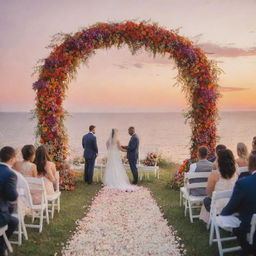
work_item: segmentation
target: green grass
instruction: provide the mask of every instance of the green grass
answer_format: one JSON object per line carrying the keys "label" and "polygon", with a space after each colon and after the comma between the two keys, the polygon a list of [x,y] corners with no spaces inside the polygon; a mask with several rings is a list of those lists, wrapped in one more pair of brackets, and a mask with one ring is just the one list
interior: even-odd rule
{"label": "green grass", "polygon": [[158,205],[160,206],[165,218],[167,219],[169,224],[177,231],[177,235],[182,239],[182,243],[184,244],[187,251],[187,256],[214,256],[218,255],[217,245],[215,244],[211,247],[209,247],[209,231],[206,230],[206,226],[200,220],[195,220],[193,224],[190,223],[188,216],[184,218],[184,208],[179,206],[179,191],[171,190],[167,184],[170,179],[170,175],[172,174],[175,169],[175,164],[170,169],[166,170],[161,170],[160,180],[152,179],[150,182],[146,181],[142,182],[142,185],[148,187],[151,191],[153,196],[157,202]]}
{"label": "green grass", "polygon": [[[41,256],[60,255],[61,249],[76,227],[75,221],[82,218],[90,205],[92,199],[100,188],[101,184],[96,184],[89,186],[83,183],[80,179],[77,183],[75,191],[71,192],[62,192],[61,201],[61,212],[55,215],[54,220],[50,222],[50,225],[44,225],[43,231],[40,235],[37,230],[32,229],[28,229],[29,240],[24,242],[20,247],[14,246],[15,252],[11,255],[20,256],[27,256],[32,255]],[[140,185],[147,187],[151,190],[152,194],[165,216],[171,226],[177,231],[177,235],[182,239],[182,243],[184,244],[187,251],[187,256],[214,256],[218,255],[217,245],[215,244],[211,247],[208,246],[209,233],[206,229],[205,225],[199,220],[195,220],[193,224],[190,223],[188,216],[184,218],[184,208],[179,206],[179,191],[171,190],[168,183],[173,172],[177,169],[178,165],[172,164],[166,169],[161,169],[160,179],[158,180],[152,177],[148,180],[143,180]],[[128,172],[130,177],[130,172]],[[235,254],[226,254],[231,255]]]}
{"label": "green grass", "polygon": [[61,210],[59,214],[56,212],[53,220],[50,219],[50,223],[48,226],[44,221],[43,231],[40,235],[38,232],[38,229],[27,228],[29,240],[24,242],[21,246],[14,246],[14,253],[10,255],[21,256],[40,256],[61,255],[61,249],[74,230],[76,225],[75,221],[82,218],[90,205],[92,199],[100,188],[100,184],[90,185],[90,186],[79,180],[76,185],[75,191],[72,192],[68,191],[63,191],[61,197]]}

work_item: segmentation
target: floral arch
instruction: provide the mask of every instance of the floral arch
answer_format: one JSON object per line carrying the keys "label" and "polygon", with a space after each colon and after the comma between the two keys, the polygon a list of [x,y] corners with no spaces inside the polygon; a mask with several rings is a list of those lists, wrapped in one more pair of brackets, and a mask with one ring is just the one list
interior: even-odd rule
{"label": "floral arch", "polygon": [[178,69],[178,75],[177,79],[187,99],[188,105],[188,110],[184,117],[189,120],[192,131],[190,146],[191,159],[195,159],[198,146],[205,145],[209,147],[211,156],[213,154],[216,141],[216,137],[217,99],[219,95],[217,79],[218,77],[218,69],[214,62],[209,61],[201,49],[196,47],[187,39],[177,34],[177,31],[169,30],[162,28],[155,24],[149,24],[144,22],[138,23],[128,21],[123,23],[98,23],[82,30],[72,35],[68,34],[58,34],[53,41],[51,46],[52,50],[51,54],[44,60],[43,65],[38,67],[39,77],[37,81],[33,84],[33,88],[36,92],[36,108],[35,113],[38,120],[37,131],[40,143],[45,144],[49,147],[50,152],[57,164],[57,168],[61,171],[63,162],[66,158],[68,153],[68,139],[64,125],[65,113],[62,104],[65,97],[69,81],[74,77],[76,70],[81,63],[88,61],[89,57],[94,54],[96,49],[103,48],[108,48],[115,46],[119,48],[126,44],[134,55],[138,50],[143,49],[154,54],[159,54],[166,55],[174,60]]}

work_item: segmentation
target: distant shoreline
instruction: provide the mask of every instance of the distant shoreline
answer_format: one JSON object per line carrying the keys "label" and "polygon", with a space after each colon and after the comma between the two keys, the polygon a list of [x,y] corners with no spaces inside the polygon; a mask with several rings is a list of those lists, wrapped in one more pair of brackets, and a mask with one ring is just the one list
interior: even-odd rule
{"label": "distant shoreline", "polygon": [[[68,114],[161,114],[176,113],[181,114],[185,111],[169,111],[163,112],[165,111],[161,111],[157,112],[68,112]],[[235,113],[252,112],[256,112],[256,108],[255,110],[227,110],[219,111],[219,113]],[[23,111],[0,111],[0,114],[32,114],[31,112]]]}

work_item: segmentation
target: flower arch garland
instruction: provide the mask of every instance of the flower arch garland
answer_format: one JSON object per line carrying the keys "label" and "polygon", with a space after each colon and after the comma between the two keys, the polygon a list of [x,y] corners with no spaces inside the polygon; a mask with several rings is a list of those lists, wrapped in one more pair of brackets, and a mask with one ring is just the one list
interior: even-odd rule
{"label": "flower arch garland", "polygon": [[82,62],[86,62],[96,49],[103,48],[108,48],[115,46],[119,48],[127,44],[132,54],[143,48],[154,55],[159,54],[166,55],[174,60],[178,69],[178,81],[181,85],[187,99],[189,108],[184,118],[189,120],[192,131],[190,146],[191,159],[195,159],[198,146],[205,145],[209,147],[211,156],[213,154],[216,141],[216,127],[217,109],[216,104],[219,94],[217,81],[219,70],[213,61],[209,61],[200,48],[195,47],[189,40],[177,34],[177,31],[170,31],[160,27],[156,24],[150,24],[143,22],[139,23],[135,23],[131,21],[127,21],[122,23],[98,23],[82,30],[72,35],[68,34],[59,34],[53,41],[51,54],[44,61],[42,66],[39,66],[39,78],[33,85],[33,89],[36,90],[36,107],[35,114],[38,120],[37,134],[40,139],[39,142],[48,146],[59,170],[61,170],[63,161],[66,159],[68,152],[68,140],[64,124],[65,112],[63,108],[62,103],[66,95],[66,91],[69,82],[73,77],[78,67]]}

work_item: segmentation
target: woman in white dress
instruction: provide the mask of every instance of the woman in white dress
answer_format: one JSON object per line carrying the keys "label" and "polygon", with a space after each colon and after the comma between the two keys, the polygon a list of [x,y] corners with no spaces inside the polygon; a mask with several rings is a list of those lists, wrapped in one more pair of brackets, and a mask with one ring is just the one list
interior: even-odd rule
{"label": "woman in white dress", "polygon": [[118,138],[118,130],[113,128],[110,137],[107,142],[107,150],[108,148],[107,161],[106,168],[104,173],[103,180],[104,185],[108,188],[121,190],[128,191],[133,191],[137,189],[137,187],[133,185],[131,185],[125,169],[122,163],[120,152],[120,151],[125,152],[127,151],[121,147],[120,142]]}

